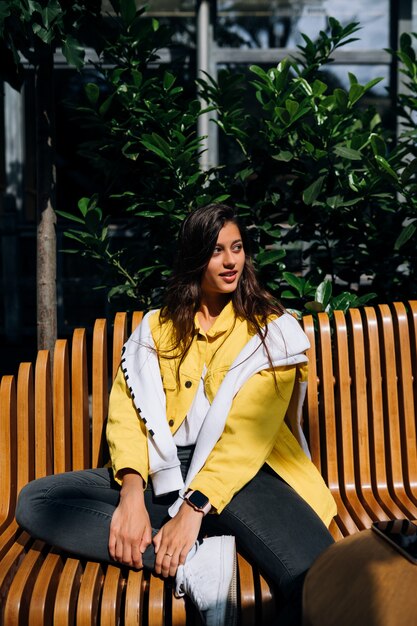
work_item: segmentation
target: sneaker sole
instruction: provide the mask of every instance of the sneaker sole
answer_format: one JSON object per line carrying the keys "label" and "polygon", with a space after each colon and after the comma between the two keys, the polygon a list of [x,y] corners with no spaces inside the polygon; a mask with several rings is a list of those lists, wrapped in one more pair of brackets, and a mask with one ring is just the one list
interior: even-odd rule
{"label": "sneaker sole", "polygon": [[225,626],[237,626],[237,561],[236,550],[234,550],[233,569],[233,573],[228,595],[227,602],[225,620]]}

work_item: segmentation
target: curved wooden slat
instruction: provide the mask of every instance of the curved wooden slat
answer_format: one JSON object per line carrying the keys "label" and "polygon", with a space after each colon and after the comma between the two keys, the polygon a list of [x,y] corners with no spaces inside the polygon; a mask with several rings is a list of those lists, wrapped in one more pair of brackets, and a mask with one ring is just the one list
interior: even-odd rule
{"label": "curved wooden slat", "polygon": [[240,597],[240,606],[241,610],[240,621],[239,623],[243,626],[253,626],[256,622],[255,597],[255,589],[253,569],[246,559],[241,554],[237,553],[239,579]]}
{"label": "curved wooden slat", "polygon": [[382,507],[390,512],[392,517],[397,518],[403,517],[408,514],[399,507],[392,497],[388,487],[387,468],[387,459],[385,445],[384,417],[381,360],[378,321],[375,310],[371,307],[364,307],[364,314],[367,368],[367,374],[369,390],[368,394],[370,429],[370,436],[372,479],[375,494]]}
{"label": "curved wooden slat", "polygon": [[35,463],[34,450],[35,446],[34,401],[34,392],[33,369],[31,363],[21,363],[19,369],[17,381],[17,488],[18,492],[30,481],[34,479],[35,475]]}
{"label": "curved wooden slat", "polygon": [[53,469],[53,434],[52,411],[52,392],[51,371],[49,351],[45,350],[38,351],[35,369],[35,477],[38,478],[51,474]]}
{"label": "curved wooden slat", "polygon": [[106,320],[99,319],[95,322],[93,334],[92,375],[92,440],[91,463],[91,467],[101,467],[104,463],[104,451],[105,447],[104,438],[104,424],[107,417],[108,407],[108,378],[107,325]]}
{"label": "curved wooden slat", "polygon": [[4,603],[4,624],[8,626],[17,626],[30,623],[28,617],[30,601],[34,584],[43,561],[42,550],[44,546],[43,542],[39,541],[35,541],[33,545],[20,563],[9,588],[7,596]]}
{"label": "curved wooden slat", "polygon": [[394,303],[393,308],[395,343],[398,353],[398,384],[401,443],[402,467],[405,487],[408,496],[416,505],[417,499],[413,492],[417,487],[417,438],[415,417],[416,413],[416,404],[413,391],[413,367],[411,349],[411,340],[406,307],[401,303]]}
{"label": "curved wooden slat", "polygon": [[307,394],[305,408],[305,422],[308,427],[308,436],[309,444],[312,460],[320,472],[321,470],[321,455],[320,432],[320,426],[318,400],[319,396],[319,382],[317,371],[316,340],[313,317],[311,315],[303,317],[303,328],[310,342],[310,347],[306,354],[309,360],[308,369],[308,379]]}
{"label": "curved wooden slat", "polygon": [[382,325],[381,331],[383,354],[382,364],[385,383],[384,388],[384,397],[386,409],[385,418],[385,425],[386,439],[389,443],[389,454],[387,461],[390,487],[395,500],[407,513],[413,519],[417,517],[417,506],[408,496],[405,489],[403,475],[403,464],[400,425],[398,383],[399,376],[394,335],[392,315],[388,305],[379,305],[378,308]]}
{"label": "curved wooden slat", "polygon": [[165,601],[164,584],[163,580],[151,574],[149,582],[148,618],[148,622],[149,626],[164,626],[165,610]]}
{"label": "curved wooden slat", "polygon": [[134,311],[132,315],[131,333],[132,332],[135,330],[142,320],[143,316],[143,312],[141,311]]}
{"label": "curved wooden slat", "polygon": [[120,619],[120,610],[124,580],[120,568],[108,565],[104,581],[102,595],[100,613],[100,626],[118,626]]}
{"label": "curved wooden slat", "polygon": [[16,413],[17,409],[16,404],[16,390],[15,381],[13,376],[3,376],[0,385],[0,530],[9,524],[13,515],[14,507],[16,498],[17,482],[17,469],[16,464],[17,452]]}
{"label": "curved wooden slat", "polygon": [[5,598],[11,583],[12,583],[14,574],[17,570],[20,563],[24,557],[25,553],[30,547],[32,540],[26,532],[20,531],[14,522],[0,535],[0,597]]}
{"label": "curved wooden slat", "polygon": [[68,344],[66,340],[57,340],[55,345],[53,365],[53,412],[54,434],[54,472],[55,474],[71,470],[71,461],[70,457],[71,451],[70,405],[70,389],[69,366]]}
{"label": "curved wooden slat", "polygon": [[171,596],[171,604],[172,626],[184,626],[186,623],[186,606],[184,597],[179,598],[175,597],[174,593],[172,591]]}
{"label": "curved wooden slat", "polygon": [[337,522],[344,535],[357,532],[358,528],[343,500],[340,488],[339,479],[338,456],[338,445],[336,431],[336,414],[334,390],[335,381],[333,368],[331,332],[329,320],[326,314],[320,313],[318,317],[319,331],[318,339],[319,355],[319,376],[322,382],[320,390],[320,418],[324,427],[322,439],[323,450],[322,457],[322,472],[336,502],[338,513]]}
{"label": "curved wooden slat", "polygon": [[112,372],[112,381],[115,377],[120,364],[122,347],[125,342],[127,338],[127,313],[118,312],[115,317],[113,332],[113,349]]}
{"label": "curved wooden slat", "polygon": [[384,508],[376,498],[373,492],[370,456],[370,429],[368,413],[369,402],[368,383],[368,376],[366,367],[363,323],[360,311],[356,309],[349,309],[350,329],[350,355],[352,379],[352,390],[355,438],[354,455],[357,468],[357,475],[356,480],[361,499],[371,512],[373,517],[381,520],[386,519],[389,514],[388,507]]}
{"label": "curved wooden slat", "polygon": [[56,551],[52,550],[47,555],[39,571],[34,585],[29,608],[29,619],[28,624],[45,625],[53,624],[53,617],[55,598],[56,592],[63,566],[63,557]]}
{"label": "curved wooden slat", "polygon": [[71,626],[75,623],[77,602],[82,573],[82,567],[79,560],[72,558],[67,558],[61,574],[57,589],[54,609],[53,626]]}
{"label": "curved wooden slat", "polygon": [[77,626],[94,626],[98,624],[99,614],[99,608],[101,592],[104,577],[103,572],[102,565],[94,562],[88,562],[86,566],[83,574],[79,591],[76,615],[76,622]]}
{"label": "curved wooden slat", "polygon": [[365,528],[370,526],[375,517],[374,515],[370,516],[359,498],[355,473],[355,458],[353,438],[353,423],[351,393],[351,380],[349,358],[347,328],[346,320],[342,311],[335,311],[334,316],[336,353],[335,358],[336,379],[337,419],[337,438],[340,443],[337,453],[342,477],[343,492],[342,497],[347,508],[360,528]]}
{"label": "curved wooden slat", "polygon": [[75,329],[73,335],[71,361],[71,395],[72,417],[71,421],[72,431],[72,460],[71,469],[76,470],[85,469],[91,466],[90,454],[89,435],[88,394],[88,379],[87,360],[86,333],[85,329]]}
{"label": "curved wooden slat", "polygon": [[138,571],[130,570],[128,574],[125,593],[125,598],[124,621],[125,626],[138,626],[142,624],[143,600],[146,583],[144,576],[143,571]]}
{"label": "curved wooden slat", "polygon": [[267,581],[266,581],[261,574],[259,577],[259,587],[260,595],[259,602],[261,613],[261,622],[263,626],[268,626],[275,622],[276,608],[275,599],[274,595],[273,590]]}
{"label": "curved wooden slat", "polygon": [[338,541],[344,538],[345,535],[344,535],[342,531],[337,524],[337,520],[336,519],[332,519],[329,526],[329,530],[332,536],[335,541]]}

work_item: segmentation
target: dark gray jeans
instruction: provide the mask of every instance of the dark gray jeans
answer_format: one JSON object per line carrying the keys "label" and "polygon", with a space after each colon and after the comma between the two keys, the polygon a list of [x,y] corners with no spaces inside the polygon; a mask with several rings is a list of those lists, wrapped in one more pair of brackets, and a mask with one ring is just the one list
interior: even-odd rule
{"label": "dark gray jeans", "polygon": [[[307,571],[318,555],[334,542],[324,524],[307,503],[290,487],[265,465],[252,480],[236,494],[220,515],[209,515],[204,518],[202,533],[207,534],[233,534],[240,547],[278,590],[282,598],[279,625],[297,626],[300,622],[302,584]],[[111,562],[108,550],[108,542],[110,522],[115,508],[118,504],[120,488],[114,480],[110,469],[101,468],[73,472],[45,477],[32,482],[23,488],[19,497],[16,513],[17,522],[33,536],[68,552],[94,560]],[[155,497],[150,483],[145,492],[145,500],[152,526],[155,530],[160,528],[167,519],[167,509],[176,497],[175,493],[160,497]],[[151,544],[143,556],[144,566],[151,569],[154,564],[154,552]],[[182,469],[186,471],[188,451],[184,449],[182,453]]]}

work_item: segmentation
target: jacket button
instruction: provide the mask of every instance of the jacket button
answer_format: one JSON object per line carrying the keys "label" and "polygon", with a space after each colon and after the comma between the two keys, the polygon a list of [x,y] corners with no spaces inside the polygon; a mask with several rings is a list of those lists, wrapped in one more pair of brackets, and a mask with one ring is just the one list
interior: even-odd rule
{"label": "jacket button", "polygon": [[189,380],[185,382],[185,386],[186,388],[190,388],[192,385],[192,381],[189,381]]}
{"label": "jacket button", "polygon": [[174,424],[174,420],[172,419],[170,419],[168,423],[170,424],[168,425],[172,427]]}

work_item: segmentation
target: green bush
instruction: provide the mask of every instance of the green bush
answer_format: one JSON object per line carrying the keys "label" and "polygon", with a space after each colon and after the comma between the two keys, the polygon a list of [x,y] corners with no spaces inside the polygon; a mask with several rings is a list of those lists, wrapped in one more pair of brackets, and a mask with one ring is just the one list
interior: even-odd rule
{"label": "green bush", "polygon": [[[404,64],[404,74],[411,87],[410,94],[399,98],[400,111],[407,128],[395,144],[373,106],[363,106],[363,98],[380,79],[361,85],[353,74],[349,74],[349,89],[329,88],[323,71],[333,50],[350,42],[359,25],[354,23],[344,27],[330,17],[328,29],[314,42],[305,36],[298,60],[286,59],[267,71],[255,66],[250,67],[251,81],[234,71],[220,71],[217,83],[209,76],[197,82],[209,109],[216,110],[216,123],[233,149],[234,160],[203,173],[197,165],[203,142],[196,134],[197,120],[203,111],[194,94],[188,94],[176,75],[157,64],[157,50],[170,37],[155,20],[144,20],[131,0],[120,0],[120,18],[103,48],[102,59],[112,64],[111,70],[101,66],[102,86],[92,83],[86,86],[86,105],[77,111],[82,123],[94,130],[96,138],[82,147],[101,175],[100,191],[93,198],[80,200],[78,215],[65,215],[79,224],[66,232],[81,245],[82,255],[92,257],[108,270],[103,283],[109,290],[109,297],[133,297],[130,307],[158,305],[172,263],[174,242],[180,220],[194,207],[213,201],[228,201],[236,207],[252,233],[257,264],[264,284],[287,304],[310,311],[344,309],[363,304],[375,295],[381,300],[409,297],[416,291],[415,234],[415,124],[413,113],[416,107],[417,67],[410,36],[403,37],[398,55]],[[128,229],[130,244],[116,250],[109,235],[109,225],[115,218]],[[303,258],[292,274],[286,266],[286,249],[299,244],[303,245]],[[360,290],[363,278],[367,277],[367,291]]]}

